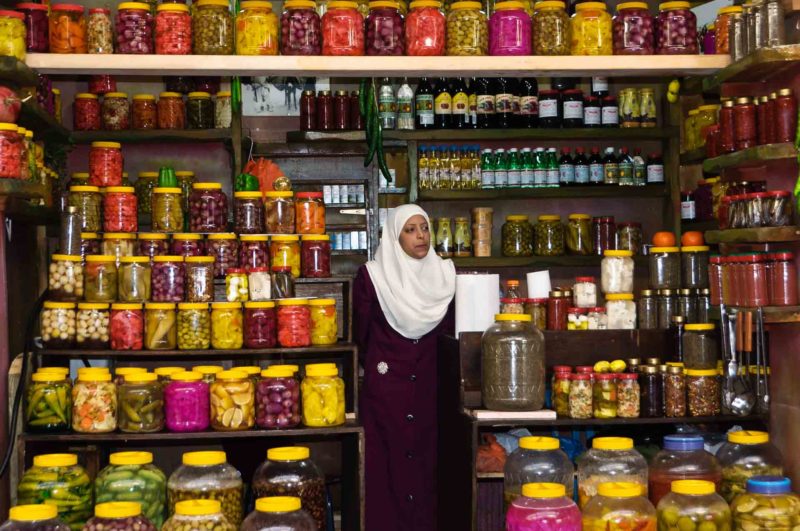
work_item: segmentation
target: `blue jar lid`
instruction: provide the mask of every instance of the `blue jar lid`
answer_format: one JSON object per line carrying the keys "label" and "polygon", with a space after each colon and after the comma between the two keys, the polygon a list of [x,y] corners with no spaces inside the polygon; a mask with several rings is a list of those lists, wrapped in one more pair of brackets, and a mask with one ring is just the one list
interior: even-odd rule
{"label": "blue jar lid", "polygon": [[747,480],[746,487],[748,493],[765,494],[785,494],[791,492],[791,481],[788,477],[774,476],[753,476]]}
{"label": "blue jar lid", "polygon": [[664,449],[668,450],[683,451],[691,451],[704,449],[704,440],[702,436],[696,435],[669,435],[664,437]]}

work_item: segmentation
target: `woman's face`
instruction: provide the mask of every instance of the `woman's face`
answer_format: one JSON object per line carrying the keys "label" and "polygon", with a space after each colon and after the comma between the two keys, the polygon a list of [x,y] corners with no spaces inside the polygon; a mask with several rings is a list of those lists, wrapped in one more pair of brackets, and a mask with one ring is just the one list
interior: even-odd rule
{"label": "woman's face", "polygon": [[428,223],[422,215],[414,215],[406,221],[399,237],[399,243],[406,254],[413,258],[420,259],[424,258],[428,253],[430,249],[430,235]]}

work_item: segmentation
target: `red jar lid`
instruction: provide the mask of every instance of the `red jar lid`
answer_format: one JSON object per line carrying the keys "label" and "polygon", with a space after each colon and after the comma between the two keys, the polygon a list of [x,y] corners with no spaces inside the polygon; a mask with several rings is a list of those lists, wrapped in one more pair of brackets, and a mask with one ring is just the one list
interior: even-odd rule
{"label": "red jar lid", "polygon": [[774,197],[788,197],[791,195],[789,191],[782,190],[784,191],[777,191],[769,192],[767,193],[771,195]]}
{"label": "red jar lid", "polygon": [[733,200],[733,196],[723,196],[721,200],[722,203],[729,203]]}
{"label": "red jar lid", "polygon": [[272,266],[271,271],[274,272],[290,272],[291,270],[291,266]]}
{"label": "red jar lid", "polygon": [[603,98],[603,100],[604,103],[615,103],[618,101],[617,100],[616,96],[610,95],[607,96]]}
{"label": "red jar lid", "polygon": [[783,251],[781,252],[777,252],[772,254],[772,259],[777,260],[792,260],[793,256],[791,252],[787,252]]}
{"label": "red jar lid", "polygon": [[10,17],[20,19],[24,19],[24,14],[16,11],[6,10],[0,10],[0,16],[5,17]]}
{"label": "red jar lid", "polygon": [[598,380],[613,380],[617,378],[617,375],[612,373],[594,373],[594,378]]}
{"label": "red jar lid", "polygon": [[633,380],[638,379],[638,374],[634,373],[621,373],[616,375],[618,379],[625,380]]}
{"label": "red jar lid", "polygon": [[758,198],[762,199],[770,197],[768,196],[770,195],[766,192],[759,192],[755,193],[749,194],[751,198]]}
{"label": "red jar lid", "polygon": [[47,7],[46,5],[27,2],[23,3],[16,4],[16,9],[30,10],[47,11]]}
{"label": "red jar lid", "polygon": [[598,105],[599,105],[599,98],[594,96],[589,95],[591,96],[586,96],[585,100],[585,104],[589,107],[591,104]]}
{"label": "red jar lid", "polygon": [[502,298],[501,297],[500,302],[504,304],[522,304],[525,300],[521,298]]}
{"label": "red jar lid", "polygon": [[110,9],[104,8],[93,8],[89,10],[89,14],[110,14]]}
{"label": "red jar lid", "polygon": [[580,315],[586,313],[587,310],[583,308],[574,307],[570,307],[567,311],[568,314],[575,314]]}
{"label": "red jar lid", "polygon": [[229,268],[226,270],[226,274],[235,274],[246,273],[245,268]]}
{"label": "red jar lid", "polygon": [[583,91],[580,89],[569,89],[563,91],[563,94],[576,95],[582,95]]}
{"label": "red jar lid", "polygon": [[[261,272],[269,272],[269,268],[267,267],[255,267],[253,268],[248,268],[248,270],[247,271],[251,273],[256,272],[256,273]],[[235,268],[229,268],[228,271],[229,271]]]}
{"label": "red jar lid", "polygon": [[527,298],[529,299],[525,299],[525,302],[529,304],[546,304],[548,300],[547,298]]}
{"label": "red jar lid", "polygon": [[540,100],[543,96],[547,96],[554,97],[558,95],[558,91],[556,90],[540,90],[539,92],[539,96]]}
{"label": "red jar lid", "polygon": [[553,372],[558,373],[571,373],[572,369],[571,366],[563,365],[557,365],[553,367]]}
{"label": "red jar lid", "polygon": [[717,264],[722,263],[723,259],[723,257],[721,256],[712,256],[709,258],[709,262],[712,263]]}
{"label": "red jar lid", "polygon": [[323,197],[323,193],[321,192],[298,192],[295,197],[298,198],[321,198]]}
{"label": "red jar lid", "polygon": [[576,283],[585,282],[594,283],[595,281],[595,277],[591,276],[583,276],[581,277],[576,277],[575,280]]}
{"label": "red jar lid", "polygon": [[580,374],[590,374],[594,372],[593,366],[579,366],[577,367],[576,368],[576,372]]}
{"label": "red jar lid", "polygon": [[569,375],[570,379],[573,380],[590,380],[592,376],[591,374],[585,373],[574,373]]}
{"label": "red jar lid", "polygon": [[591,307],[593,308],[589,308],[589,312],[596,313],[605,313],[606,311],[605,307]]}
{"label": "red jar lid", "polygon": [[55,4],[50,6],[53,11],[68,11],[83,12],[85,8],[81,5],[73,4]]}

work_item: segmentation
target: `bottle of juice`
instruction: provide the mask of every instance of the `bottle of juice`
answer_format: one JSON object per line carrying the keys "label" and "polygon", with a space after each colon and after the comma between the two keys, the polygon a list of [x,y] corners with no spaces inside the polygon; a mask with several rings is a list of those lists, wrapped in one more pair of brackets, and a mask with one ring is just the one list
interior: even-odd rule
{"label": "bottle of juice", "polygon": [[439,153],[440,169],[438,183],[438,189],[443,190],[451,189],[450,160],[450,155],[448,146],[439,146]]}
{"label": "bottle of juice", "polygon": [[439,189],[439,183],[441,171],[441,160],[440,162],[438,147],[434,146],[429,147],[430,152],[428,164],[429,170],[430,189],[433,190]]}

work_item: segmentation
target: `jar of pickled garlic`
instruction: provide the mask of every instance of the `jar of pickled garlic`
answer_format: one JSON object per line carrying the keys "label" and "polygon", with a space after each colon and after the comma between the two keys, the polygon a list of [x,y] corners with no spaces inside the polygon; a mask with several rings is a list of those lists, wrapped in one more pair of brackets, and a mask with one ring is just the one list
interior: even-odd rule
{"label": "jar of pickled garlic", "polygon": [[214,298],[214,257],[208,256],[190,256],[185,258],[186,289],[185,287],[186,299],[189,302],[211,302]]}
{"label": "jar of pickled garlic", "polygon": [[320,17],[316,11],[316,4],[311,0],[288,0],[284,4],[280,22],[281,34],[280,49],[281,55],[322,55],[322,34]]}
{"label": "jar of pickled garlic", "polygon": [[270,191],[265,193],[265,221],[266,231],[271,234],[295,234],[295,208],[294,193],[290,191]]}
{"label": "jar of pickled garlic", "polygon": [[364,20],[357,8],[357,3],[353,1],[333,0],[328,2],[326,11],[322,17],[321,23],[322,29],[322,54],[334,56],[360,56],[365,54]]}
{"label": "jar of pickled garlic", "polygon": [[655,22],[653,17],[649,12],[646,2],[631,1],[618,4],[616,8],[617,12],[613,19],[613,50],[615,55],[654,55],[655,45],[654,37],[655,31]]}
{"label": "jar of pickled garlic", "polygon": [[299,240],[299,236],[295,235],[276,235],[271,237],[270,244],[270,248],[271,266],[290,266],[292,275],[296,278],[300,276],[301,270],[301,254]]}
{"label": "jar of pickled garlic", "polygon": [[571,20],[571,55],[613,55],[612,21],[603,2],[583,2],[575,6],[576,11]]}
{"label": "jar of pickled garlic", "polygon": [[239,244],[234,233],[218,233],[209,235],[206,247],[206,251],[207,255],[214,257],[214,278],[224,278],[226,270],[232,267],[238,267],[239,263],[239,255],[238,250]]}
{"label": "jar of pickled garlic", "polygon": [[326,278],[331,276],[331,270],[330,266],[331,258],[331,251],[330,236],[326,235],[303,235],[301,245],[301,276],[305,278]]}
{"label": "jar of pickled garlic", "polygon": [[309,303],[307,299],[291,298],[293,299],[282,299],[278,300],[277,321],[277,335],[279,344],[283,347],[306,347],[311,344],[310,329],[311,325]]}
{"label": "jar of pickled garlic", "polygon": [[152,261],[155,256],[168,254],[169,250],[169,245],[167,240],[168,236],[166,234],[158,233],[139,233],[138,238],[138,242],[137,255],[146,256]]}
{"label": "jar of pickled garlic", "polygon": [[177,346],[177,330],[176,321],[175,304],[162,302],[145,303],[145,340],[144,345],[146,350],[174,350]]}
{"label": "jar of pickled garlic", "polygon": [[211,98],[211,94],[207,92],[198,92],[189,92],[187,99],[186,106],[186,123],[188,129],[209,129],[213,128],[214,118],[213,104]]}
{"label": "jar of pickled garlic", "polygon": [[211,403],[211,429],[222,431],[235,431],[251,429],[255,424],[255,388],[252,380],[243,372],[235,369],[219,372],[210,387]]}
{"label": "jar of pickled garlic", "polygon": [[120,142],[113,142],[98,141],[92,142],[89,154],[89,184],[93,186],[105,187],[110,186],[122,186],[123,159]]}
{"label": "jar of pickled garlic", "polygon": [[115,131],[130,129],[130,104],[126,93],[120,92],[112,92],[106,94],[103,99],[101,107],[101,117],[104,130]]}
{"label": "jar of pickled garlic", "polygon": [[570,34],[570,20],[565,8],[565,3],[561,1],[545,0],[536,3],[532,21],[533,31],[533,55],[569,55],[571,43]]}
{"label": "jar of pickled garlic", "polygon": [[[157,107],[158,113],[158,129],[185,129],[185,105],[181,94],[176,92],[161,92],[159,96]],[[164,5],[181,5],[179,4],[161,4]]]}
{"label": "jar of pickled garlic", "polygon": [[220,183],[207,183],[196,183],[192,185],[192,191],[189,197],[189,227],[191,231],[202,232],[221,232],[227,228],[228,208],[228,201]]}
{"label": "jar of pickled garlic", "polygon": [[690,3],[686,1],[671,1],[659,4],[659,13],[656,24],[657,29],[656,40],[656,54],[695,54],[699,53],[698,49],[696,17],[690,8]]}
{"label": "jar of pickled garlic", "polygon": [[101,106],[97,95],[85,93],[76,94],[73,106],[73,128],[77,131],[95,131],[100,130],[102,125],[101,118]]}
{"label": "jar of pickled garlic", "polygon": [[72,430],[81,433],[106,433],[114,431],[117,426],[117,395],[116,386],[112,380],[111,374],[100,372],[88,372],[80,374],[73,387],[72,394],[73,407],[72,416]]}
{"label": "jar of pickled garlic", "polygon": [[114,256],[106,255],[90,255],[85,258],[86,262],[84,276],[84,297],[87,302],[114,302],[117,298],[117,273],[116,260]]}
{"label": "jar of pickled garlic", "polygon": [[50,299],[55,301],[74,302],[83,298],[83,277],[84,275],[81,255],[52,254],[51,258],[51,262],[48,268],[48,292]]}
{"label": "jar of pickled garlic", "polygon": [[264,223],[264,207],[261,192],[257,191],[240,191],[234,193],[234,223],[236,232],[240,234],[256,234],[263,233],[265,228]]}
{"label": "jar of pickled garlic", "polygon": [[155,187],[152,192],[152,230],[156,232],[178,232],[183,229],[184,217],[181,202],[181,189],[176,187]]}
{"label": "jar of pickled garlic", "polygon": [[245,268],[229,268],[226,272],[225,280],[226,292],[226,298],[228,302],[244,302],[248,300],[249,296],[248,277]]}
{"label": "jar of pickled garlic", "polygon": [[124,2],[118,5],[116,20],[116,49],[118,53],[129,54],[153,54],[153,30],[154,22],[149,3],[141,2]]}
{"label": "jar of pickled garlic", "polygon": [[338,327],[337,320],[336,303],[335,299],[314,299],[309,301],[311,325],[311,344],[317,346],[335,344],[338,339]]}
{"label": "jar of pickled garlic", "polygon": [[192,22],[189,8],[186,4],[174,3],[166,3],[157,6],[155,21],[155,53],[161,55],[188,55],[192,53]]}
{"label": "jar of pickled garlic", "polygon": [[399,3],[392,0],[369,1],[369,14],[366,19],[365,29],[366,37],[366,55],[403,55],[405,47],[403,17],[400,13]]}
{"label": "jar of pickled garlic", "polygon": [[231,91],[221,91],[216,94],[216,97],[214,103],[214,128],[221,129],[228,129],[231,127],[232,117],[232,112]]}
{"label": "jar of pickled garlic", "polygon": [[158,124],[157,113],[157,108],[155,96],[148,94],[137,94],[132,97],[132,104],[131,119],[132,129],[141,130],[145,130],[156,129]]}
{"label": "jar of pickled garlic", "polygon": [[243,342],[243,322],[242,307],[240,302],[214,302],[211,306],[211,344],[214,349],[238,349],[242,348]]}
{"label": "jar of pickled garlic", "polygon": [[123,302],[144,302],[149,300],[151,295],[151,271],[150,258],[146,256],[125,256],[120,258],[120,264],[118,270],[118,299]]}
{"label": "jar of pickled garlic", "polygon": [[332,364],[308,364],[306,368],[305,377],[301,383],[302,403],[302,420],[304,425],[310,427],[325,427],[341,425],[345,423],[345,398],[344,381],[338,376],[338,368]]}
{"label": "jar of pickled garlic", "polygon": [[276,318],[275,303],[271,301],[249,301],[244,304],[245,311],[244,316],[244,346],[247,348],[271,348],[275,347],[277,341],[276,326]]}
{"label": "jar of pickled garlic", "polygon": [[26,30],[24,36],[27,51],[40,53],[47,52],[49,47],[48,36],[49,31],[48,14],[48,6],[29,2],[16,4],[16,9],[24,15],[24,24]]}
{"label": "jar of pickled garlic", "polygon": [[0,10],[0,55],[5,56],[11,56],[16,58],[20,61],[24,61],[26,56],[26,35],[25,14],[16,11],[4,10]]}
{"label": "jar of pickled garlic", "polygon": [[62,302],[46,301],[43,306],[40,327],[43,345],[48,349],[68,349],[74,347],[76,332],[76,319],[75,304],[70,302]]}
{"label": "jar of pickled garlic", "polygon": [[272,5],[269,1],[248,0],[240,3],[240,10],[236,17],[236,55],[278,55],[278,18],[272,10]]}
{"label": "jar of pickled garlic", "polygon": [[83,54],[88,53],[86,21],[84,17],[84,6],[76,4],[52,4],[50,9],[49,26],[49,53]]}
{"label": "jar of pickled garlic", "polygon": [[268,236],[262,235],[247,234],[240,236],[239,247],[239,255],[238,266],[246,268],[264,267],[269,265],[268,242]]}
{"label": "jar of pickled garlic", "polygon": [[113,256],[118,267],[120,263],[120,258],[124,256],[133,256],[135,252],[135,243],[136,235],[132,233],[116,232],[107,232],[103,234],[102,254]]}
{"label": "jar of pickled garlic", "polygon": [[458,56],[475,56],[488,55],[488,24],[486,16],[483,12],[480,2],[470,1],[461,1],[451,4],[447,19],[447,42],[446,47],[447,55]]}
{"label": "jar of pickled garlic", "polygon": [[637,529],[643,531],[656,531],[656,511],[651,502],[646,498],[644,490],[640,484],[621,481],[615,482],[601,483],[598,487],[598,495],[592,498],[583,508],[583,529]]}
{"label": "jar of pickled garlic", "polygon": [[229,2],[225,0],[198,0],[194,7],[192,19],[193,51],[194,55],[229,55],[234,53],[234,31],[233,18],[229,9]]}
{"label": "jar of pickled garlic", "polygon": [[296,195],[295,208],[295,222],[297,234],[325,234],[325,206],[322,192],[298,192]]}
{"label": "jar of pickled garlic", "polygon": [[123,186],[111,186],[105,189],[105,195],[103,203],[104,213],[103,226],[105,231],[120,232],[136,232],[138,228],[137,205],[137,200],[133,187]]}
{"label": "jar of pickled garlic", "polygon": [[110,339],[109,328],[109,303],[78,303],[77,307],[76,322],[76,347],[79,348],[96,350],[108,348]]}
{"label": "jar of pickled garlic", "polygon": [[531,18],[525,10],[524,3],[517,1],[503,1],[495,4],[494,11],[489,20],[489,55],[496,56],[519,55],[531,55],[532,45],[532,25]]}
{"label": "jar of pickled garlic", "polygon": [[177,326],[177,347],[181,350],[201,350],[208,349],[210,345],[211,329],[209,307],[208,303],[190,302],[188,303],[178,303]]}
{"label": "jar of pickled garlic", "polygon": [[441,12],[442,3],[436,0],[416,0],[410,3],[410,11],[406,18],[405,25],[405,53],[409,56],[440,56],[445,54],[446,34],[446,16]]}

